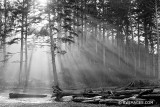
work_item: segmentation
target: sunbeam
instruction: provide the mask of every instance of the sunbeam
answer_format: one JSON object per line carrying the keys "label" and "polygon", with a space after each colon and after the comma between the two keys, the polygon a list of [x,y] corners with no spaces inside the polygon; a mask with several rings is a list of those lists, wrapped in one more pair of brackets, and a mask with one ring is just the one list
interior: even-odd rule
{"label": "sunbeam", "polygon": [[[137,101],[141,99],[140,101],[155,101],[156,104],[160,104],[160,95],[155,95],[160,93],[160,47],[160,39],[159,35],[160,23],[159,18],[160,14],[160,4],[159,0],[0,0],[0,107],[2,102],[6,102],[13,101],[17,102],[17,106],[20,106],[18,102],[24,102],[20,98],[26,98],[27,103],[34,97],[42,97],[45,102],[52,101],[51,106],[63,101],[89,103],[111,105],[113,101],[114,105],[119,105],[119,101],[128,101],[132,100]],[[53,95],[48,100],[48,94]],[[41,103],[41,100],[36,100],[35,102]],[[65,102],[63,106],[67,106]],[[138,82],[136,86],[136,81]],[[152,96],[150,100],[150,95]]]}

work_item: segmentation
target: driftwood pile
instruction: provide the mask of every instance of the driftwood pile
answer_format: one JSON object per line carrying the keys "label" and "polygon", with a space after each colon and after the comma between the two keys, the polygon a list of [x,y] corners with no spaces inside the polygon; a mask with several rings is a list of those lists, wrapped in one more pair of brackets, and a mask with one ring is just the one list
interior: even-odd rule
{"label": "driftwood pile", "polygon": [[53,93],[53,97],[57,97],[54,99],[57,101],[62,101],[63,97],[68,96],[72,96],[72,98],[70,100],[74,102],[87,103],[98,104],[115,105],[149,105],[160,104],[160,88],[158,87],[153,86],[143,87],[133,87],[134,84],[130,83],[127,87],[117,88],[110,90],[106,89],[96,90],[87,90],[79,92],[73,91],[63,91],[57,87],[53,87],[54,91]]}

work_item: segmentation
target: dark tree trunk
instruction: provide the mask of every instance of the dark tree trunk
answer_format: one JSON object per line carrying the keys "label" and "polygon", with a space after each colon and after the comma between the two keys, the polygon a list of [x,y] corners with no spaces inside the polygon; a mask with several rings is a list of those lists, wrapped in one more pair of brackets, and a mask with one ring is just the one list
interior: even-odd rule
{"label": "dark tree trunk", "polygon": [[138,22],[138,29],[137,27],[138,31],[137,33],[139,34],[137,34],[138,36],[138,66],[140,69],[141,65],[141,56],[140,43],[140,25],[139,18],[137,24]]}
{"label": "dark tree trunk", "polygon": [[[55,46],[55,42],[52,35],[51,22],[51,14],[49,10],[48,14],[49,28],[49,34],[51,42],[51,52],[52,60],[52,64],[53,70],[52,68],[53,72],[54,84],[56,87],[59,87],[58,74],[57,73],[55,59],[55,52],[54,48]],[[50,3],[51,3],[51,1],[47,2]],[[48,9],[50,9],[49,7]]]}
{"label": "dark tree trunk", "polygon": [[25,33],[25,78],[26,76],[25,83],[25,87],[27,87],[27,82],[29,77],[27,76],[30,76],[26,74],[28,74],[28,54],[27,43],[28,29],[28,4],[29,6],[28,2],[28,0],[26,4],[27,4],[27,11],[26,9],[27,13],[24,15],[26,15],[25,19],[26,17],[25,22],[25,28],[26,26]]}
{"label": "dark tree trunk", "polygon": [[148,57],[148,51],[149,53],[148,48],[149,50],[148,45],[148,32],[147,27],[146,20],[144,20],[144,25],[143,23],[144,27],[144,31],[145,41],[145,56],[144,54],[145,58],[145,61],[144,66],[145,72],[147,75],[147,65],[148,59],[147,61]]}
{"label": "dark tree trunk", "polygon": [[[24,37],[23,33],[24,35],[24,11],[22,10],[21,16],[22,14],[21,27],[21,48],[20,52],[21,50],[20,55],[20,67],[19,80],[19,85],[22,81],[22,77],[23,65],[23,51],[24,47],[23,49],[24,42],[23,41]],[[21,9],[24,9],[24,0],[23,0],[22,5],[23,8]]]}

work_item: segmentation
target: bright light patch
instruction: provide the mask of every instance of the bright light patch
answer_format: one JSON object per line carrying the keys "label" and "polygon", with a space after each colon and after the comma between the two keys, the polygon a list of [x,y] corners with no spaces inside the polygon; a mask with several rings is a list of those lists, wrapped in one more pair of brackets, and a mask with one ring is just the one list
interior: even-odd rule
{"label": "bright light patch", "polygon": [[37,0],[37,1],[40,5],[45,6],[47,4],[47,0]]}

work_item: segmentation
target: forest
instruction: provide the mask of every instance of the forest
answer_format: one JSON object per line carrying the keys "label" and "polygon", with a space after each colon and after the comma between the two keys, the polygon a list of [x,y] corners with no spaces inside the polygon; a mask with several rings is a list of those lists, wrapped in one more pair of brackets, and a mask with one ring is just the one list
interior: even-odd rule
{"label": "forest", "polygon": [[160,0],[43,0],[0,0],[0,86],[1,90],[7,87],[12,88],[21,88],[26,90],[32,87],[45,88],[50,88],[53,86],[64,89],[82,89],[89,88],[112,87],[125,85],[135,80],[159,80],[160,76],[160,39],[159,35],[160,31]]}

